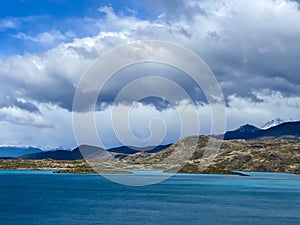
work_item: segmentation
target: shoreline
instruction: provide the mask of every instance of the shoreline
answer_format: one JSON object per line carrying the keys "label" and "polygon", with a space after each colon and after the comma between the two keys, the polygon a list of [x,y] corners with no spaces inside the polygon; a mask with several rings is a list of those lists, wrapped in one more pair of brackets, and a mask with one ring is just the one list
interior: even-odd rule
{"label": "shoreline", "polygon": [[162,165],[158,167],[153,167],[155,166],[144,164],[134,164],[115,162],[108,162],[98,161],[94,162],[93,167],[87,162],[84,160],[54,160],[50,159],[36,160],[24,160],[4,159],[0,159],[0,170],[6,171],[10,170],[17,171],[35,171],[53,171],[53,173],[78,174],[133,174],[133,170],[140,171],[161,171],[165,173],[184,174],[207,174],[226,175],[249,176],[248,173],[257,172],[277,173],[294,174],[299,174],[297,173],[292,173],[288,171],[284,170],[279,170],[261,171],[251,170],[227,169],[213,165],[209,166],[201,171],[199,169],[198,164],[194,163],[193,164],[189,163],[180,168],[175,166],[169,165]]}
{"label": "shoreline", "polygon": [[[84,175],[135,175],[136,172],[139,175],[154,175],[150,172],[157,172],[159,171],[161,173],[154,173],[157,175],[169,174],[178,175],[222,175],[251,177],[252,173],[263,174],[271,174],[269,175],[275,174],[296,175],[300,176],[300,174],[291,173],[279,172],[271,172],[249,171],[230,171],[230,173],[200,173],[202,172],[196,173],[192,173],[174,172],[174,173],[161,170],[134,170],[134,171],[130,169],[126,170],[127,169],[121,170],[107,170],[100,173],[95,172],[85,173],[76,172],[68,171],[63,169],[61,170],[57,170],[48,168],[42,169],[35,169],[15,168],[13,169],[9,168],[5,169],[1,168],[0,171],[0,175],[2,171],[3,172],[17,172],[15,173],[22,172],[26,172],[30,173],[35,172],[49,172],[49,174],[63,174]],[[144,173],[139,173],[141,172],[146,172]]]}
{"label": "shoreline", "polygon": [[[52,174],[79,175],[152,175],[154,174],[150,172],[153,171],[157,172],[158,171],[162,173],[155,173],[155,175],[171,174],[176,175],[196,175],[194,176],[201,175],[218,175],[231,176],[250,177],[254,175],[254,174],[273,175],[291,175],[300,176],[300,174],[291,173],[279,172],[270,172],[248,171],[233,171],[232,170],[233,174],[226,173],[182,173],[178,172],[178,173],[165,172],[161,170],[137,170],[134,172],[129,171],[131,170],[127,170],[126,173],[77,173],[62,171],[57,171],[49,169],[0,169],[0,174],[5,172],[20,173],[24,172],[25,173],[29,173],[40,172],[44,173],[49,172],[48,174]],[[147,172],[145,173],[139,173],[141,172]],[[137,174],[134,173],[137,172]]]}
{"label": "shoreline", "polygon": [[94,169],[91,165],[84,160],[54,160],[50,159],[36,160],[28,160],[0,159],[0,170],[27,171],[53,171],[53,173],[78,174],[133,174],[133,170],[140,171],[161,171],[164,173],[199,174],[214,174],[231,175],[248,176],[241,172],[213,168],[207,169],[203,171],[196,170],[193,167],[193,170],[183,167],[179,169],[175,167],[168,167],[154,168],[150,166],[146,166],[139,164],[130,164],[110,163],[99,161]]}

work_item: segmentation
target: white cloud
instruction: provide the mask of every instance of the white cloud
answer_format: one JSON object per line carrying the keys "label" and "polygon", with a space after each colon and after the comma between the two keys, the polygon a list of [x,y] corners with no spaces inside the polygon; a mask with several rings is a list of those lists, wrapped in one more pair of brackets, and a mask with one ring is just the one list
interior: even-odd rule
{"label": "white cloud", "polygon": [[228,125],[228,129],[234,129],[238,127],[243,124],[249,123],[260,127],[268,121],[275,118],[281,118],[285,120],[293,119],[296,120],[300,120],[300,96],[289,97],[285,97],[278,92],[264,92],[254,93],[261,101],[257,102],[250,99],[234,96],[230,96],[227,111],[228,119],[227,117]]}
{"label": "white cloud", "polygon": [[71,113],[66,110],[60,108],[49,104],[40,104],[36,103],[42,113],[37,114],[15,108],[1,108],[0,111],[1,136],[0,141],[3,144],[34,146],[56,147],[63,145],[63,146],[74,147],[76,146],[72,131],[72,126]]}
{"label": "white cloud", "polygon": [[35,126],[42,127],[46,127],[44,126],[50,127],[51,125],[46,123],[44,120],[44,119],[40,114],[32,113],[28,111],[20,109],[21,108],[11,107],[2,107],[4,108],[0,108],[0,117],[1,121],[3,121],[15,124],[22,125]]}
{"label": "white cloud", "polygon": [[15,28],[16,26],[15,22],[13,20],[5,19],[1,19],[0,22],[0,30],[5,29]]}
{"label": "white cloud", "polygon": [[14,36],[15,37],[19,39],[29,40],[31,41],[40,43],[45,44],[52,44],[58,41],[65,41],[69,38],[73,38],[75,35],[76,34],[72,31],[66,31],[64,34],[60,32],[62,31],[57,30],[53,30],[49,32],[44,32],[40,33],[35,36],[31,36],[21,32]]}
{"label": "white cloud", "polygon": [[11,17],[1,18],[0,21],[0,30],[15,29],[19,28],[20,27],[25,23],[29,23],[40,19],[46,18],[49,16],[27,16],[25,17]]}

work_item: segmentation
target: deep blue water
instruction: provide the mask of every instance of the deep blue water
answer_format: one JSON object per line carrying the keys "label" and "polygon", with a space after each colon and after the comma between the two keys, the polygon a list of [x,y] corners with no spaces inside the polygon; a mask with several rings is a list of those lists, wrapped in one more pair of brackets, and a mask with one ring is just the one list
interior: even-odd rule
{"label": "deep blue water", "polygon": [[130,224],[174,224],[183,225],[192,224],[261,225],[267,224],[276,225],[300,224],[300,175],[253,173],[248,177],[213,175],[177,175],[166,181],[151,186],[137,187],[125,186],[113,183],[98,175],[53,174],[50,172],[0,171],[0,225],[35,224],[39,225],[62,224],[119,224],[123,225]]}

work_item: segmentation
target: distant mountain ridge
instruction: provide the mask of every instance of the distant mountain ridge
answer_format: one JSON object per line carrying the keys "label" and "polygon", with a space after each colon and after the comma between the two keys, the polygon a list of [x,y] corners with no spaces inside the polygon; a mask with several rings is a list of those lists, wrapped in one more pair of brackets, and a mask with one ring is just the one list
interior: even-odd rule
{"label": "distant mountain ridge", "polygon": [[11,158],[18,157],[25,154],[36,153],[44,152],[40,149],[35,147],[26,147],[8,146],[0,146],[0,158]]}
{"label": "distant mountain ridge", "polygon": [[18,156],[19,159],[34,160],[48,159],[59,160],[70,160],[91,159],[104,159],[109,161],[113,161],[118,158],[121,158],[123,155],[119,153],[115,153],[107,151],[105,149],[93,146],[83,145],[80,146],[71,151],[62,150],[52,151],[47,151],[36,153],[26,154],[19,157]]}
{"label": "distant mountain ridge", "polygon": [[226,132],[224,136],[224,140],[245,139],[245,140],[264,139],[299,139],[300,137],[300,122],[298,121],[296,122],[285,122],[267,129],[260,129],[252,125],[247,124],[247,125],[242,126],[236,130]]}
{"label": "distant mountain ridge", "polygon": [[134,154],[140,152],[156,153],[170,146],[171,145],[162,145],[154,147],[134,147],[122,146],[109,149],[106,150],[102,148],[93,146],[86,145],[82,145],[70,151],[63,150],[51,151],[45,151],[34,153],[27,154],[17,157],[20,159],[24,159],[28,160],[30,159],[39,160],[43,159],[64,160],[70,160],[91,159],[103,159],[113,161],[117,159],[121,159],[131,154]]}
{"label": "distant mountain ridge", "polygon": [[15,158],[26,154],[41,153],[51,151],[57,151],[61,150],[66,151],[70,151],[70,149],[64,148],[61,146],[55,148],[51,147],[37,146],[38,147],[32,146],[26,146],[16,145],[18,146],[10,145],[0,145],[0,158]]}
{"label": "distant mountain ridge", "polygon": [[125,146],[121,146],[108,149],[107,151],[118,153],[130,154],[134,154],[140,152],[155,153],[167,148],[168,147],[172,144],[166,144],[168,145],[151,146],[147,147],[143,147]]}

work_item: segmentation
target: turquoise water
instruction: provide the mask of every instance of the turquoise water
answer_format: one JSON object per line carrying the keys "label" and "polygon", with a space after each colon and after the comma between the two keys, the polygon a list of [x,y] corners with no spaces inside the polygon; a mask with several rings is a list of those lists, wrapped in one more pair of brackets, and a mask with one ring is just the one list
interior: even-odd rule
{"label": "turquoise water", "polygon": [[[234,225],[238,224],[261,225],[267,224],[276,225],[300,224],[300,176],[296,175],[265,173],[250,173],[250,177],[215,175],[187,175],[179,174],[164,182],[150,186],[140,187],[123,186],[109,181],[98,175],[88,175],[54,174],[50,171],[0,171],[0,224],[6,225],[31,224],[43,225],[54,224],[72,225],[77,224],[174,224],[182,225],[189,224],[207,224],[215,225],[219,224]],[[111,175],[115,176],[126,176],[126,180],[133,176],[154,176],[163,176],[160,172],[154,171],[144,174],[135,170],[135,175]]]}

